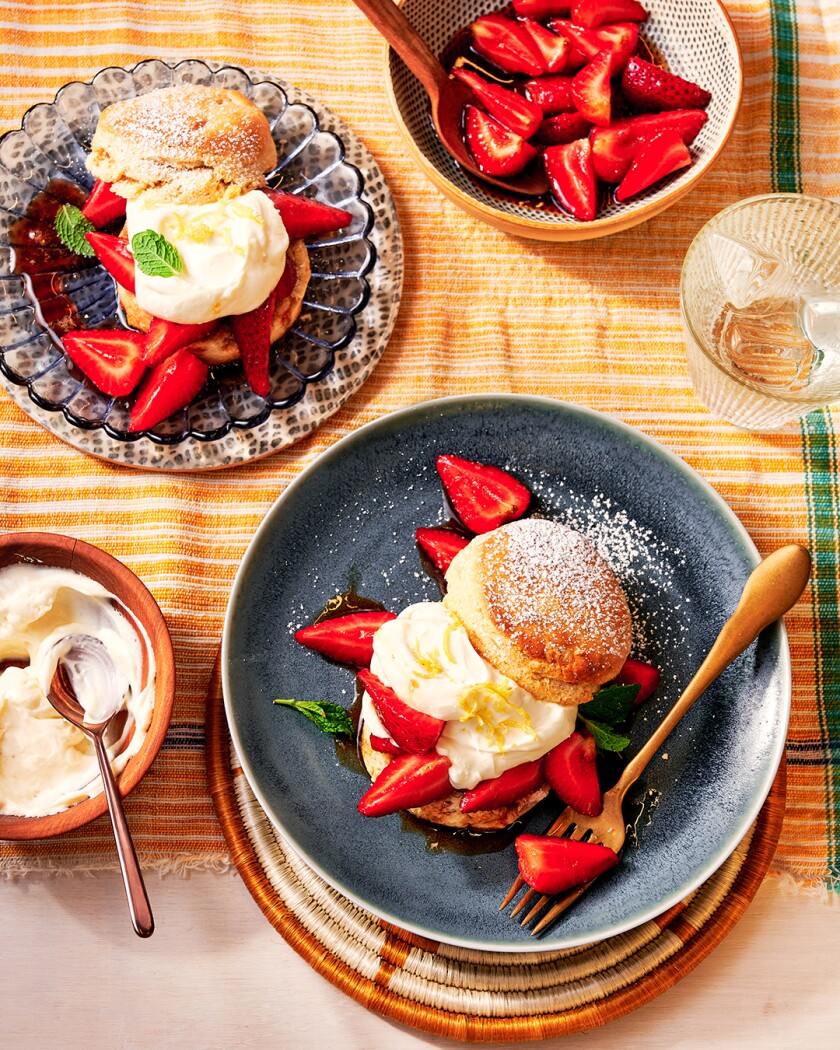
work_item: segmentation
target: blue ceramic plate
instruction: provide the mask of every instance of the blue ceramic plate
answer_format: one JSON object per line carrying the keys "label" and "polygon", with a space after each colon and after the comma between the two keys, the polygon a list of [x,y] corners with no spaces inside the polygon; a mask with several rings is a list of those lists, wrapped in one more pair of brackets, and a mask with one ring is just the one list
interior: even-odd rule
{"label": "blue ceramic plate", "polygon": [[[627,815],[636,824],[636,839],[613,869],[541,938],[534,938],[497,908],[516,873],[515,850],[494,840],[485,853],[450,850],[453,832],[404,827],[400,814],[372,820],[359,815],[355,805],[370,782],[339,759],[333,742],[298,713],[272,705],[273,698],[328,699],[350,705],[354,696],[353,675],[295,644],[292,633],[348,586],[396,611],[417,600],[439,600],[437,585],[423,571],[414,542],[414,529],[446,519],[434,458],[444,451],[510,468],[534,491],[538,513],[570,524],[592,537],[619,576],[632,606],[636,654],[661,666],[663,685],[635,719],[629,753],[633,753],[672,705],[737,603],[744,581],[759,559],[749,536],[720,498],[689,467],[646,436],[605,416],[552,400],[517,396],[447,398],[400,411],[362,428],[327,451],[285,491],[256,533],[236,579],[227,613],[223,643],[223,679],[227,717],[242,766],[260,803],[294,849],[339,892],[405,929],[451,943],[485,950],[518,951],[568,947],[618,934],[662,912],[697,887],[725,860],[755,818],[769,790],[784,747],[790,696],[789,656],[783,627],[771,628],[722,676],[679,725],[628,797]],[[523,820],[522,830],[543,833],[560,808],[549,799]]]}

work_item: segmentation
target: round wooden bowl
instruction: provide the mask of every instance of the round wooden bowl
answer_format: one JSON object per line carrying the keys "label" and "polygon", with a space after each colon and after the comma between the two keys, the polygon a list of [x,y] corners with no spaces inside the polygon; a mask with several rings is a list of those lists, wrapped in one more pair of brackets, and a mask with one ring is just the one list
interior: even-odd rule
{"label": "round wooden bowl", "polygon": [[[388,95],[398,124],[413,158],[440,191],[467,213],[507,233],[545,241],[576,241],[598,238],[633,227],[664,211],[696,186],[723,150],[735,123],[741,99],[743,83],[742,55],[731,20],[720,0],[642,0],[650,15],[641,28],[641,37],[654,55],[661,56],[670,71],[698,84],[712,92],[707,121],[690,148],[694,163],[626,203],[603,204],[595,221],[583,222],[558,209],[545,209],[496,189],[465,173],[440,144],[429,117],[427,95],[419,82],[390,47],[387,52],[386,76]],[[444,5],[437,0],[399,0],[406,15],[436,55],[440,56],[458,32],[464,30],[479,16],[492,12],[508,12],[504,0],[452,0]]]}
{"label": "round wooden bowl", "polygon": [[[21,532],[0,536],[0,568],[20,562],[35,562],[53,567],[69,569],[92,579],[106,588],[124,604],[128,611],[145,629],[150,640],[156,666],[155,697],[151,723],[140,750],[128,761],[118,778],[120,792],[125,797],[145,775],[161,747],[171,719],[175,688],[174,656],[169,632],[159,607],[146,587],[125,565],[98,548],[81,540],[52,533]],[[0,839],[25,840],[55,836],[79,827],[104,814],[108,808],[103,792],[58,813],[35,817],[0,814]],[[144,677],[149,670],[144,654]]]}

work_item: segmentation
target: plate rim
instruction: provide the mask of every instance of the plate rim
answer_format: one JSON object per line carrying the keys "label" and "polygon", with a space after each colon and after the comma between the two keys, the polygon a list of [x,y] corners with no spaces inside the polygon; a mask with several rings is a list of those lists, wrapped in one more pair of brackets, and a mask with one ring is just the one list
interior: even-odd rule
{"label": "plate rim", "polygon": [[514,953],[560,950],[598,942],[630,930],[664,912],[701,886],[730,856],[761,810],[783,757],[791,708],[792,680],[789,644],[784,621],[777,622],[777,665],[782,677],[781,721],[768,766],[736,828],[710,860],[686,882],[641,913],[600,927],[594,934],[535,938],[533,942],[490,942],[461,937],[408,921],[354,894],[297,843],[278,820],[261,788],[245,751],[232,703],[229,672],[230,642],[235,606],[240,599],[250,554],[272,528],[274,517],[324,463],[340,458],[345,450],[364,442],[368,434],[419,415],[459,404],[475,409],[482,401],[504,402],[521,407],[530,405],[601,422],[632,441],[653,451],[700,490],[741,541],[754,568],[762,558],[740,519],[710,484],[695,469],[653,437],[607,413],[578,404],[540,395],[484,392],[476,395],[457,395],[417,402],[371,420],[325,449],[297,475],[272,504],[248,544],[233,580],[224,618],[221,648],[221,681],[226,721],[241,767],[256,798],[273,825],[296,854],[340,894],[380,918],[414,934],[472,950]]}

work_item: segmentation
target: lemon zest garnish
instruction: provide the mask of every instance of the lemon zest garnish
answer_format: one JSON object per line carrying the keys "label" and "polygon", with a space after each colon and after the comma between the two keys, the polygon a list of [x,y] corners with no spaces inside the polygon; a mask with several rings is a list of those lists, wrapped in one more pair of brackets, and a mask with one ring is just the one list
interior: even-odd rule
{"label": "lemon zest garnish", "polygon": [[171,213],[165,217],[161,225],[163,235],[172,241],[179,239],[184,235],[185,228],[183,218],[177,213]]}
{"label": "lemon zest garnish", "polygon": [[451,647],[451,642],[452,634],[459,628],[460,624],[456,623],[451,623],[446,626],[443,636],[442,645],[444,655],[449,663],[455,663]]}
{"label": "lemon zest garnish", "polygon": [[197,220],[193,220],[188,225],[186,231],[186,237],[196,243],[205,243],[211,239],[215,234],[216,230],[205,222]]}
{"label": "lemon zest garnish", "polygon": [[[459,700],[459,705],[464,713],[458,720],[462,723],[474,718],[488,743],[494,745],[500,754],[504,754],[507,730],[515,728],[530,733],[536,740],[537,734],[526,711],[512,702],[513,684],[487,682],[474,684],[465,689]],[[507,713],[520,716],[497,719],[494,715]]]}
{"label": "lemon zest garnish", "polygon": [[416,672],[417,677],[425,679],[430,679],[438,676],[443,673],[443,669],[440,659],[440,653],[436,648],[431,650],[429,654],[425,654],[421,651],[419,641],[416,641],[410,648],[410,652],[418,664],[423,668],[425,673],[420,672]]}
{"label": "lemon zest garnish", "polygon": [[241,203],[231,203],[228,210],[235,216],[251,220],[260,225],[264,225],[264,220],[251,208]]}

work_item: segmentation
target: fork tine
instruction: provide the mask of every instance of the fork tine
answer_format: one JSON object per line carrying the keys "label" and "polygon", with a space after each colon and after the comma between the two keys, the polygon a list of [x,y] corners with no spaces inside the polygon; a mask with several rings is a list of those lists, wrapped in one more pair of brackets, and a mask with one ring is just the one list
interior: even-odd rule
{"label": "fork tine", "polygon": [[513,899],[522,886],[525,885],[521,875],[516,877],[507,894],[501,904],[499,910],[502,911]]}
{"label": "fork tine", "polygon": [[550,924],[587,890],[591,883],[591,881],[582,886],[574,888],[556,900],[556,902],[534,927],[531,932],[533,936],[538,934]]}
{"label": "fork tine", "polygon": [[[534,917],[538,914],[545,905],[547,903],[551,900],[551,896],[542,895],[536,903],[530,910],[526,916],[522,919],[520,925],[525,926]],[[532,891],[532,895],[534,895],[536,891]]]}
{"label": "fork tine", "polygon": [[535,895],[535,891],[529,887],[527,891],[511,912],[511,918],[516,917]]}
{"label": "fork tine", "polygon": [[[566,815],[570,811],[567,807],[546,831],[546,835],[561,836],[568,831],[574,832],[576,826],[574,821],[570,821]],[[525,883],[519,874],[512,884],[501,904],[499,910],[503,910],[508,906]],[[511,912],[511,918],[515,917],[522,909],[535,895],[535,891],[529,889]]]}

